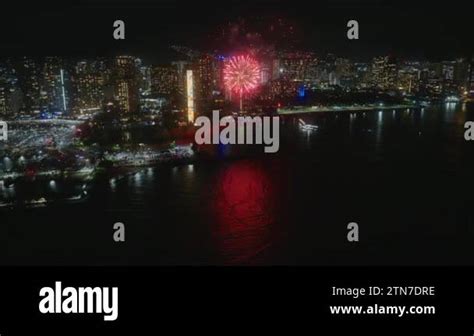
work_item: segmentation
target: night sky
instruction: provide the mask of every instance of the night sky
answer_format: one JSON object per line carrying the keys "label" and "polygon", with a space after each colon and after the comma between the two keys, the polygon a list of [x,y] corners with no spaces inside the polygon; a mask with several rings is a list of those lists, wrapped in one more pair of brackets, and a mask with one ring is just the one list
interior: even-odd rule
{"label": "night sky", "polygon": [[[346,0],[328,1],[207,1],[160,1],[144,0],[136,1],[90,0],[86,1],[74,1],[59,5],[49,1],[38,3],[15,2],[2,10],[3,14],[0,23],[0,51],[2,56],[35,56],[58,55],[83,57],[122,54],[132,54],[154,63],[186,58],[169,49],[171,45],[182,45],[205,51],[224,53],[232,52],[233,44],[237,47],[248,34],[262,34],[257,43],[272,45],[279,49],[289,49],[294,48],[323,54],[329,52],[363,61],[377,55],[385,54],[416,59],[440,60],[470,56],[473,50],[472,36],[472,12],[465,2],[452,1],[441,3],[413,1],[350,1]],[[349,19],[358,19],[360,26],[360,41],[351,41],[346,38],[346,24]],[[126,22],[126,41],[116,41],[112,39],[113,21],[120,18]],[[270,26],[280,26],[280,30],[291,31],[291,38],[282,38],[279,31],[268,34]],[[230,37],[231,27],[237,36]]]}

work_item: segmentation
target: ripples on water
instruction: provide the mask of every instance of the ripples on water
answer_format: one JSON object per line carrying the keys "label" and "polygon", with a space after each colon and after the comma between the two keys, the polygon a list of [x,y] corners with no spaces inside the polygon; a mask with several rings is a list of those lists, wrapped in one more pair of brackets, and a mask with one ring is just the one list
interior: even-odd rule
{"label": "ripples on water", "polygon": [[[277,155],[257,155],[253,152],[246,156],[233,156],[232,148],[219,148],[214,160],[176,167],[150,168],[109,181],[97,181],[86,203],[56,206],[50,208],[2,213],[1,237],[6,237],[7,252],[2,254],[3,263],[18,264],[289,264],[474,264],[474,252],[471,247],[474,239],[474,225],[472,213],[474,183],[472,146],[463,140],[464,120],[474,120],[474,108],[459,104],[421,110],[390,110],[359,113],[331,113],[285,117],[282,126],[281,150]],[[346,225],[353,220],[361,226],[361,242],[355,245],[346,242]],[[126,244],[118,245],[112,242],[112,225],[119,221],[126,224]],[[306,132],[298,128],[298,118],[319,126],[318,131]]]}

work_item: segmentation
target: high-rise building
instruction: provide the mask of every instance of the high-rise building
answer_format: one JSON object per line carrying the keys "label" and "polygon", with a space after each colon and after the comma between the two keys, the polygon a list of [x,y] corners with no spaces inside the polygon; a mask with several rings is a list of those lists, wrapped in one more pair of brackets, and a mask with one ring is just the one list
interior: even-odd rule
{"label": "high-rise building", "polygon": [[85,61],[85,60],[77,63],[74,70],[75,75],[74,78],[75,89],[74,94],[74,103],[73,110],[77,113],[81,114],[93,111],[101,111],[104,101],[104,87],[107,74],[105,63],[97,60],[93,61]]}
{"label": "high-rise building", "polygon": [[187,92],[186,96],[187,104],[187,121],[190,123],[194,123],[195,113],[195,106],[194,85],[194,81],[193,70],[187,70],[186,73],[186,82]]}
{"label": "high-rise building", "polygon": [[455,62],[451,61],[447,61],[449,62],[443,62],[442,66],[443,78],[444,80],[449,81],[453,81],[454,77],[454,72]]}
{"label": "high-rise building", "polygon": [[407,94],[411,94],[419,91],[422,80],[423,75],[421,63],[417,62],[405,62],[398,67],[397,80],[397,86],[398,90]]}
{"label": "high-rise building", "polygon": [[22,103],[22,95],[20,90],[18,86],[18,81],[15,75],[10,62],[4,64],[0,64],[0,116],[8,118],[13,117],[18,113],[21,107]]}
{"label": "high-rise building", "polygon": [[336,71],[331,71],[329,74],[329,85],[340,85],[340,78]]}
{"label": "high-rise building", "polygon": [[139,102],[139,74],[135,58],[130,56],[120,56],[115,58],[115,61],[113,74],[114,94],[117,101],[122,112],[128,113],[133,112],[138,112]]}
{"label": "high-rise building", "polygon": [[[191,64],[189,62],[185,61],[175,61],[177,62],[172,62],[172,66],[174,69],[176,77],[176,89],[178,93],[184,95],[186,91],[186,71],[191,68]],[[172,82],[173,80],[172,78],[168,79]]]}
{"label": "high-rise building", "polygon": [[149,66],[142,66],[139,68],[140,72],[140,81],[139,85],[140,93],[146,96],[150,95],[151,93],[151,67]]}
{"label": "high-rise building", "polygon": [[41,104],[42,108],[50,111],[51,112],[58,112],[67,113],[69,105],[69,81],[69,75],[65,68],[65,65],[63,61],[60,57],[46,57],[43,66],[43,70],[41,73]]}
{"label": "high-rise building", "polygon": [[474,98],[474,58],[472,58],[470,63],[469,65],[468,78],[467,89],[468,93],[471,98]]}
{"label": "high-rise building", "polygon": [[370,65],[367,63],[355,63],[354,65],[355,71],[355,75],[357,82],[359,88],[364,88],[364,89],[369,87],[372,86],[372,81],[370,69]]}
{"label": "high-rise building", "polygon": [[206,100],[211,98],[213,89],[215,88],[214,72],[215,64],[214,58],[208,55],[204,55],[197,60],[196,69],[198,93],[199,100]]}
{"label": "high-rise building", "polygon": [[372,77],[373,85],[381,89],[392,89],[396,87],[397,77],[397,67],[395,63],[387,56],[383,56],[374,58],[372,64]]}
{"label": "high-rise building", "polygon": [[337,84],[346,87],[350,87],[355,85],[355,70],[354,65],[349,59],[341,58],[337,58],[335,62],[335,72],[337,80]]}
{"label": "high-rise building", "polygon": [[439,95],[442,91],[442,87],[443,81],[442,72],[443,68],[441,63],[426,63],[423,67],[421,74],[422,86],[423,90],[425,94],[434,95]]}
{"label": "high-rise building", "polygon": [[466,87],[466,84],[468,80],[469,76],[469,63],[467,59],[466,59],[461,58],[456,60],[454,68],[453,79],[456,84],[459,85]]}
{"label": "high-rise building", "polygon": [[41,98],[40,91],[40,81],[39,62],[35,59],[28,57],[22,57],[16,62],[15,67],[17,75],[19,82],[19,86],[22,92],[23,96],[23,105],[22,109],[28,114],[34,114],[40,112],[40,102]]}
{"label": "high-rise building", "polygon": [[178,76],[177,69],[173,66],[154,66],[151,70],[151,92],[154,97],[171,95],[178,92]]}
{"label": "high-rise building", "polygon": [[279,59],[274,61],[274,71],[273,69],[274,78],[283,78],[286,80],[293,81],[304,82],[308,80],[307,76],[310,64],[314,60],[314,56],[312,53],[297,52],[293,53],[285,53],[280,55]]}
{"label": "high-rise building", "polygon": [[352,62],[348,59],[342,58],[337,58],[335,64],[335,70],[337,74],[339,77],[352,76],[354,71],[354,66]]}

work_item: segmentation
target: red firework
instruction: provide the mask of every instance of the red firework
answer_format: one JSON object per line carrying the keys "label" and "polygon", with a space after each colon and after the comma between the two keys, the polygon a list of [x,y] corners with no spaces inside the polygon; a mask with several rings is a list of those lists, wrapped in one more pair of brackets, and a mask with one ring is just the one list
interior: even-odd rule
{"label": "red firework", "polygon": [[241,94],[250,92],[258,86],[260,78],[260,66],[256,60],[247,55],[248,56],[233,56],[225,62],[224,69],[224,82],[226,87],[230,90]]}

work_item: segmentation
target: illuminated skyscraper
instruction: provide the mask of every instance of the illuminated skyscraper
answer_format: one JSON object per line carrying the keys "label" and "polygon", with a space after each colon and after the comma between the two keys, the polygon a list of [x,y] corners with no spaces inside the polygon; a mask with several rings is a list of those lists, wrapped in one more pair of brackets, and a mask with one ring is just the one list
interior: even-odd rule
{"label": "illuminated skyscraper", "polygon": [[140,81],[140,92],[145,95],[149,95],[151,92],[151,67],[149,66],[141,66],[140,69],[140,76],[141,74]]}
{"label": "illuminated skyscraper", "polygon": [[7,102],[7,98],[8,88],[4,85],[0,84],[0,116],[5,116],[9,114],[9,110]]}
{"label": "illuminated skyscraper", "polygon": [[130,56],[120,56],[115,59],[115,66],[113,79],[114,83],[114,93],[117,100],[122,111],[127,113],[132,112],[138,112],[139,100],[139,83],[138,85],[139,77],[138,70],[136,65],[135,58]]}
{"label": "illuminated skyscraper", "polygon": [[469,66],[468,85],[468,92],[470,97],[474,99],[474,58],[472,58]]}
{"label": "illuminated skyscraper", "polygon": [[17,114],[20,108],[22,103],[22,95],[20,90],[18,86],[18,81],[15,75],[10,62],[4,64],[0,64],[0,115],[7,118],[12,117]]}
{"label": "illuminated skyscraper", "polygon": [[372,78],[374,86],[383,89],[391,89],[396,87],[397,77],[397,68],[395,63],[387,56],[373,58],[372,66]]}
{"label": "illuminated skyscraper", "polygon": [[69,77],[65,69],[64,63],[62,59],[58,57],[46,57],[43,67],[41,87],[41,95],[42,107],[47,109],[52,112],[61,112],[66,113],[69,105],[68,88],[66,88]]}
{"label": "illuminated skyscraper", "polygon": [[103,105],[104,95],[104,88],[106,73],[105,65],[99,61],[81,61],[76,64],[75,71],[75,87],[74,112],[82,114],[91,111],[99,111]]}
{"label": "illuminated skyscraper", "polygon": [[170,95],[178,91],[178,80],[177,69],[172,66],[154,66],[151,70],[151,90],[152,96],[157,97],[159,96]]}
{"label": "illuminated skyscraper", "polygon": [[40,86],[38,62],[35,59],[27,57],[22,57],[16,64],[16,72],[18,77],[19,83],[20,88],[23,94],[23,108],[27,114],[35,113],[39,113],[40,107]]}
{"label": "illuminated skyscraper", "polygon": [[194,88],[194,84],[193,71],[191,70],[187,70],[186,73],[187,101],[187,119],[189,123],[194,123],[195,111],[195,105]]}
{"label": "illuminated skyscraper", "polygon": [[298,52],[293,53],[285,53],[281,55],[279,59],[274,61],[274,71],[273,69],[274,78],[283,78],[290,81],[294,81],[303,82],[307,80],[307,75],[309,67],[315,57],[312,53]]}
{"label": "illuminated skyscraper", "polygon": [[343,87],[353,87],[355,84],[355,68],[353,63],[349,59],[343,58],[337,58],[335,62],[335,72],[337,80],[337,84]]}
{"label": "illuminated skyscraper", "polygon": [[208,99],[212,96],[212,92],[215,87],[214,74],[215,62],[213,57],[207,55],[200,58],[197,63],[197,77],[199,92],[199,99],[204,99],[202,100]]}
{"label": "illuminated skyscraper", "polygon": [[329,85],[339,85],[340,83],[340,78],[338,74],[334,71],[331,71],[329,74]]}
{"label": "illuminated skyscraper", "polygon": [[454,72],[455,64],[457,64],[453,61],[446,61],[448,62],[443,62],[442,65],[443,80],[451,82],[454,80]]}
{"label": "illuminated skyscraper", "polygon": [[[176,79],[176,88],[177,92],[183,95],[185,95],[186,91],[186,72],[191,66],[189,62],[185,61],[177,61],[171,63],[174,68]],[[173,78],[171,78],[171,82],[173,82]]]}

